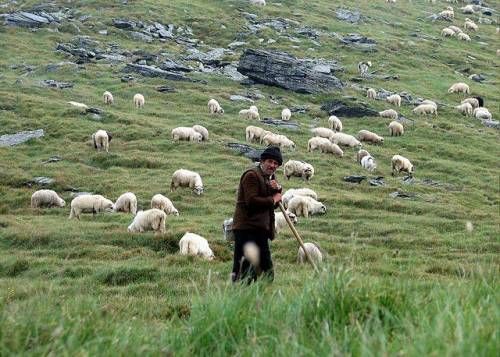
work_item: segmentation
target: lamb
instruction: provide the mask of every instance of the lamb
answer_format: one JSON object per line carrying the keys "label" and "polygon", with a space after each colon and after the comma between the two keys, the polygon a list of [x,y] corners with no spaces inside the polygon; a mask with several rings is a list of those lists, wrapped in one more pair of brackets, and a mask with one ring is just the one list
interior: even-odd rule
{"label": "lamb", "polygon": [[397,94],[395,94],[388,96],[386,99],[387,102],[391,104],[395,105],[399,107],[401,106],[401,96]]}
{"label": "lamb", "polygon": [[336,144],[332,143],[329,139],[317,137],[312,137],[308,142],[308,151],[310,152],[317,149],[321,152],[324,153],[331,153],[339,157],[343,157],[343,152],[340,147]]}
{"label": "lamb", "polygon": [[79,109],[83,112],[90,108],[86,105],[86,104],[73,101],[66,102],[74,107]]}
{"label": "lamb", "polygon": [[359,150],[356,156],[357,156],[357,162],[360,163],[361,163],[362,158],[366,156],[371,156],[369,152],[366,150],[363,149]]}
{"label": "lamb", "polygon": [[390,135],[393,136],[400,136],[404,134],[404,126],[400,123],[396,121],[392,121],[388,126]]}
{"label": "lamb", "polygon": [[384,142],[384,138],[374,133],[367,130],[360,130],[358,133],[358,140],[360,141],[364,141],[374,143],[382,143]]}
{"label": "lamb", "polygon": [[[320,264],[321,263],[323,258],[322,255],[320,248],[317,244],[308,242],[307,241],[304,245],[306,251],[311,260],[316,264]],[[307,263],[307,259],[304,251],[302,247],[299,247],[297,259],[300,265],[301,264]]]}
{"label": "lamb", "polygon": [[471,41],[471,40],[470,36],[464,33],[459,33],[457,36],[458,39],[464,41]]}
{"label": "lamb", "polygon": [[329,128],[335,132],[340,132],[343,130],[343,126],[342,123],[339,118],[333,115],[328,118]]}
{"label": "lamb", "polygon": [[441,32],[441,36],[446,37],[451,37],[455,35],[455,31],[453,29],[449,28],[444,28]]}
{"label": "lamb", "polygon": [[420,104],[420,105],[414,108],[413,111],[416,114],[422,115],[425,114],[435,114],[437,117],[437,108],[434,106],[430,104]]}
{"label": "lamb", "polygon": [[374,159],[371,155],[367,155],[363,157],[362,158],[360,163],[363,168],[371,172],[373,172],[376,168],[377,167]]}
{"label": "lamb", "polygon": [[177,127],[172,130],[171,134],[174,141],[178,141],[183,140],[195,142],[201,142],[203,139],[203,135],[198,132],[192,128],[190,127]]}
{"label": "lamb", "polygon": [[[287,222],[282,212],[275,212],[275,234],[279,234],[283,228],[287,227]],[[290,220],[293,224],[297,224],[298,220],[297,221],[297,216],[293,213],[286,211],[287,214]]]}
{"label": "lamb", "polygon": [[392,176],[402,171],[403,171],[407,172],[411,177],[415,171],[414,167],[410,161],[406,158],[400,155],[394,155],[391,160],[392,164]]}
{"label": "lamb", "polygon": [[110,105],[113,104],[114,100],[112,93],[108,91],[105,91],[103,94],[103,98],[104,104]]}
{"label": "lamb", "polygon": [[133,100],[134,104],[136,108],[143,108],[145,103],[145,99],[143,95],[138,93],[134,95]]}
{"label": "lamb", "polygon": [[344,146],[353,147],[359,147],[363,145],[353,136],[348,134],[342,133],[336,132],[338,133],[334,133],[330,140],[335,144]]}
{"label": "lamb", "polygon": [[135,233],[142,233],[146,231],[152,230],[157,234],[159,233],[164,234],[166,230],[165,228],[166,218],[166,213],[158,209],[155,208],[144,211],[139,211],[134,218],[132,223],[128,227],[128,232]]}
{"label": "lamb", "polygon": [[315,136],[329,139],[330,141],[333,136],[335,132],[331,129],[323,127],[319,127],[317,128],[311,129],[311,131]]}
{"label": "lamb", "polygon": [[322,214],[326,213],[326,206],[322,203],[308,196],[294,196],[288,203],[288,210],[298,216],[303,216],[307,218],[311,215],[318,214]]}
{"label": "lamb", "polygon": [[257,141],[261,142],[261,141],[265,135],[269,134],[270,132],[262,128],[254,126],[247,126],[245,131],[246,133],[246,139],[248,142]]}
{"label": "lamb", "polygon": [[308,181],[314,176],[314,168],[311,164],[301,161],[294,160],[290,160],[285,163],[284,168],[284,173],[285,177],[289,180],[291,176],[296,176]]}
{"label": "lamb", "polygon": [[282,197],[282,200],[284,207],[288,207],[288,203],[293,197],[300,196],[307,196],[312,198],[316,200],[318,199],[318,196],[316,192],[308,188],[301,188],[299,189],[290,189],[285,192]]}
{"label": "lamb", "polygon": [[474,108],[478,108],[480,106],[477,98],[471,97],[472,98],[467,98],[461,101],[461,104],[468,103]]}
{"label": "lamb", "polygon": [[364,77],[365,76],[368,74],[368,70],[372,65],[371,61],[362,61],[358,63],[358,71],[360,75]]}
{"label": "lamb", "polygon": [[218,100],[213,99],[210,99],[207,104],[208,108],[210,114],[224,114],[224,110],[223,109],[217,101]]}
{"label": "lamb", "polygon": [[474,108],[473,115],[476,119],[483,119],[490,120],[492,119],[492,115],[489,110],[485,107],[479,107],[475,109]]}
{"label": "lamb", "polygon": [[151,204],[151,208],[154,208],[159,209],[163,211],[168,215],[173,215],[178,216],[179,214],[178,210],[176,209],[170,199],[169,199],[163,195],[159,194],[157,194],[152,197]]}
{"label": "lamb", "polygon": [[394,110],[392,109],[389,109],[379,112],[379,114],[381,117],[394,119],[395,121],[398,117],[398,113]]}
{"label": "lamb", "polygon": [[46,189],[42,189],[34,192],[31,197],[31,208],[38,208],[47,206],[48,207],[65,207],[65,202],[55,191]]}
{"label": "lamb", "polygon": [[213,252],[209,246],[208,241],[203,237],[193,233],[186,232],[179,242],[180,250],[180,255],[185,255],[200,256],[208,260],[213,260],[215,256]]}
{"label": "lamb", "polygon": [[208,130],[204,127],[200,125],[195,125],[191,128],[202,135],[202,141],[208,141],[209,137],[209,133]]}
{"label": "lamb", "polygon": [[187,187],[191,188],[196,195],[201,195],[204,189],[201,177],[197,172],[192,171],[183,169],[178,169],[180,170],[175,171],[172,177],[170,188],[172,192],[179,187]]}
{"label": "lamb", "polygon": [[458,111],[464,115],[472,115],[473,113],[473,108],[471,104],[467,102],[465,103],[463,103],[455,107]]}
{"label": "lamb", "polygon": [[468,85],[467,84],[462,82],[457,82],[459,83],[455,83],[448,89],[448,93],[461,93],[468,94],[470,93],[470,89]]}
{"label": "lamb", "polygon": [[268,133],[262,138],[262,142],[266,145],[278,146],[283,149],[285,148],[294,149],[295,149],[295,143],[291,140],[286,137],[287,136],[272,133]]}
{"label": "lamb", "polygon": [[366,93],[367,97],[367,98],[372,99],[376,99],[377,95],[376,91],[374,91],[376,90],[372,88],[368,88]]}
{"label": "lamb", "polygon": [[466,30],[477,31],[478,29],[478,25],[476,25],[473,21],[468,18],[465,19],[464,28]]}
{"label": "lamb", "polygon": [[114,205],[114,211],[117,212],[121,211],[126,213],[129,212],[133,214],[135,216],[137,213],[137,199],[135,194],[131,192],[127,192],[123,194],[116,200],[116,201]]}
{"label": "lamb", "polygon": [[112,201],[106,198],[101,195],[82,195],[74,198],[71,202],[71,209],[69,219],[75,218],[80,219],[81,213],[88,213],[92,212],[94,214],[100,212],[106,211],[110,212],[114,209],[114,205]]}
{"label": "lamb", "polygon": [[108,132],[103,130],[98,130],[96,133],[92,134],[92,139],[95,149],[99,151],[103,149],[108,153],[109,151],[109,144],[112,139],[112,135]]}
{"label": "lamb", "polygon": [[239,115],[244,118],[246,119],[255,120],[260,120],[260,117],[259,112],[251,109],[244,109],[239,111]]}
{"label": "lamb", "polygon": [[291,113],[290,109],[286,108],[284,109],[283,109],[281,113],[281,117],[283,121],[289,121],[291,117],[292,114]]}

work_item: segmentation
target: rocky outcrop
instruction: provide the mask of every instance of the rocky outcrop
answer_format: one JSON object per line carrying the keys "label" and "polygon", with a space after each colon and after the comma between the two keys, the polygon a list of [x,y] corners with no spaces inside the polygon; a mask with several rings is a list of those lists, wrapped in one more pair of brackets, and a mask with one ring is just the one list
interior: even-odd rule
{"label": "rocky outcrop", "polygon": [[167,79],[171,80],[186,81],[191,81],[191,79],[187,77],[182,74],[174,72],[162,70],[162,69],[155,66],[142,65],[129,63],[125,67],[122,72],[129,73],[138,73],[144,76],[149,77],[158,77]]}
{"label": "rocky outcrop", "polygon": [[42,129],[31,131],[27,131],[19,132],[15,134],[8,134],[0,136],[0,147],[12,146],[20,144],[35,138],[39,138],[44,136],[44,130]]}
{"label": "rocky outcrop", "polygon": [[368,107],[365,103],[361,102],[357,102],[354,100],[332,100],[324,103],[320,108],[325,111],[330,115],[334,115],[344,117],[353,117],[374,116],[378,116],[378,112]]}

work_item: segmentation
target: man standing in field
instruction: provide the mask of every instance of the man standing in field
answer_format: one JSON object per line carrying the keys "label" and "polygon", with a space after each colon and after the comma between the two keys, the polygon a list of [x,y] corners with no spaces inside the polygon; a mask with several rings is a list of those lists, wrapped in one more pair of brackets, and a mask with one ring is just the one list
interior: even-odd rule
{"label": "man standing in field", "polygon": [[[259,165],[245,171],[241,176],[233,220],[233,230],[235,238],[235,245],[232,278],[233,282],[245,279],[249,282],[257,279],[258,275],[263,274],[272,281],[274,277],[273,265],[270,252],[268,240],[274,239],[274,209],[282,199],[281,186],[276,182],[274,174],[278,167],[282,165],[283,160],[279,147],[269,147],[261,154]],[[251,265],[248,256],[244,257],[244,248],[255,247],[256,263],[252,262],[255,267]]]}

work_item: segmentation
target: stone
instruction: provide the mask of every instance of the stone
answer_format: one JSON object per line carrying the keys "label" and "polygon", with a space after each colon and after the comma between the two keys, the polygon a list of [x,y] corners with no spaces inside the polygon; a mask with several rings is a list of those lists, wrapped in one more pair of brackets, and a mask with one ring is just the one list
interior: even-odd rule
{"label": "stone", "polygon": [[201,62],[206,65],[212,65],[221,63],[222,58],[227,50],[223,48],[216,48],[206,53],[200,51],[194,48],[189,48],[187,51],[191,53],[184,59],[189,60],[193,60]]}
{"label": "stone", "polygon": [[153,41],[153,37],[144,33],[136,31],[130,31],[129,34],[130,37],[135,40],[150,43]]}
{"label": "stone", "polygon": [[32,187],[33,185],[46,186],[53,184],[55,181],[54,179],[46,177],[36,177],[31,180],[26,182],[25,184],[29,187]]}
{"label": "stone", "polygon": [[135,72],[147,77],[158,77],[172,80],[185,81],[191,81],[191,79],[187,77],[182,74],[169,71],[162,70],[162,69],[155,66],[142,65],[136,64],[128,63],[122,71],[125,72]]}
{"label": "stone", "polygon": [[124,75],[126,76],[122,76],[120,80],[122,81],[120,82],[126,82],[124,83],[130,82],[135,80],[135,78],[133,76],[129,75]]}
{"label": "stone", "polygon": [[496,129],[500,129],[500,122],[496,120],[490,119],[492,120],[485,119],[483,121],[482,119],[482,124],[487,127]]}
{"label": "stone", "polygon": [[25,131],[19,132],[15,134],[7,134],[0,136],[0,147],[14,146],[23,143],[32,139],[39,138],[44,136],[44,129],[38,129],[33,131]]}
{"label": "stone", "polygon": [[72,44],[65,44],[61,43],[56,46],[56,51],[61,51],[69,54],[76,57],[81,61],[79,62],[88,62],[92,59],[96,57],[96,53],[93,51],[86,49],[82,47],[77,47]]}
{"label": "stone", "polygon": [[97,114],[97,115],[101,115],[105,112],[101,109],[93,107],[90,107],[86,109],[86,113]]}
{"label": "stone", "polygon": [[336,13],[336,15],[337,19],[348,22],[353,23],[358,23],[361,19],[361,15],[359,11],[352,11],[345,9],[337,9],[335,13]]}
{"label": "stone", "polygon": [[378,112],[368,107],[366,103],[353,101],[343,100],[338,100],[334,99],[324,103],[320,108],[325,111],[330,115],[335,115],[341,117],[351,117],[378,116]]}
{"label": "stone", "polygon": [[388,195],[392,198],[398,198],[411,199],[416,197],[416,195],[412,193],[404,192],[400,191],[396,191],[391,193]]}
{"label": "stone", "polygon": [[126,20],[122,19],[113,19],[112,22],[113,26],[114,26],[121,29],[133,29],[136,27],[136,23],[133,21]]}
{"label": "stone", "polygon": [[160,86],[156,88],[156,90],[163,93],[166,92],[176,92],[175,88],[164,85],[162,86]]}
{"label": "stone", "polygon": [[344,181],[352,183],[356,183],[360,184],[361,182],[367,178],[366,176],[352,175],[348,176],[344,176],[343,179]]}
{"label": "stone", "polygon": [[267,125],[271,125],[288,129],[294,130],[298,130],[300,127],[299,123],[292,121],[284,121],[280,119],[275,119],[267,117],[264,117],[260,122],[265,124]]}
{"label": "stone", "polygon": [[62,160],[62,157],[61,157],[57,155],[55,156],[53,156],[46,160],[42,162],[44,164],[56,162],[58,162]]}
{"label": "stone", "polygon": [[239,95],[231,95],[229,99],[232,101],[245,101],[250,103],[254,103],[254,100],[250,98]]}
{"label": "stone", "polygon": [[40,27],[51,23],[57,21],[56,19],[47,13],[43,12],[32,13],[28,12],[21,11],[9,14],[5,17],[5,21],[7,25],[13,26],[33,28]]}
{"label": "stone", "polygon": [[45,80],[41,81],[41,84],[48,87],[61,89],[70,88],[71,88],[75,85],[72,83],[64,82],[60,82],[53,80]]}
{"label": "stone", "polygon": [[169,59],[166,59],[159,67],[164,70],[168,71],[187,72],[191,72],[193,69],[191,67],[185,66],[174,61]]}
{"label": "stone", "polygon": [[372,186],[385,186],[385,183],[383,179],[385,177],[381,176],[380,176],[373,178],[369,180],[369,184]]}
{"label": "stone", "polygon": [[237,41],[230,43],[228,46],[228,48],[233,49],[237,47],[240,47],[246,45],[247,43],[243,41]]}
{"label": "stone", "polygon": [[53,64],[48,64],[45,69],[48,72],[54,72],[59,70],[60,68],[69,66],[70,67],[77,68],[78,66],[76,63],[68,61],[64,61],[62,62],[61,62]]}
{"label": "stone", "polygon": [[351,46],[368,52],[371,51],[376,51],[376,41],[356,33],[352,33],[340,39],[340,40],[343,44]]}
{"label": "stone", "polygon": [[244,155],[246,157],[255,162],[260,160],[260,156],[264,150],[265,149],[256,149],[249,146],[249,145],[237,143],[227,143],[226,146],[235,151],[239,153]]}
{"label": "stone", "polygon": [[472,80],[480,83],[486,80],[486,77],[481,74],[473,74],[468,77],[468,78]]}

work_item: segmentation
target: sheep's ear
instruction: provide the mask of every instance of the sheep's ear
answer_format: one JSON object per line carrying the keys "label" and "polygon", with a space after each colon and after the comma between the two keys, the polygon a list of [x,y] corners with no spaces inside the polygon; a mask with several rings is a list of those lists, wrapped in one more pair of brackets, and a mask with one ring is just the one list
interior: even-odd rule
{"label": "sheep's ear", "polygon": [[97,144],[95,138],[95,134],[92,134],[92,138],[95,150],[96,148],[97,150]]}
{"label": "sheep's ear", "polygon": [[111,133],[106,131],[108,138],[109,143],[111,141],[113,136],[112,135]]}

